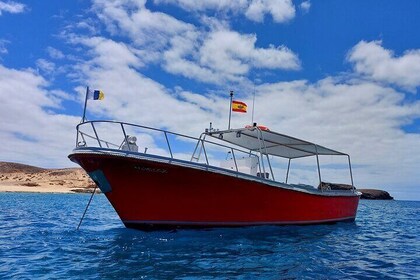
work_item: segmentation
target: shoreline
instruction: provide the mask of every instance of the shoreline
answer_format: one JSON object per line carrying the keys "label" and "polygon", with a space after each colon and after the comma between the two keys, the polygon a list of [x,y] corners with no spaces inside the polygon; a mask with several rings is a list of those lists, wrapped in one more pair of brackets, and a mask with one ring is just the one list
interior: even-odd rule
{"label": "shoreline", "polygon": [[[35,187],[31,187],[19,185],[2,185],[4,184],[0,185],[0,193],[44,193],[67,194],[71,194],[88,193],[88,194],[92,193],[93,189],[89,188],[85,188],[65,187],[56,187],[58,186],[51,187],[45,187],[39,186]],[[97,191],[95,192],[98,192],[98,188]]]}

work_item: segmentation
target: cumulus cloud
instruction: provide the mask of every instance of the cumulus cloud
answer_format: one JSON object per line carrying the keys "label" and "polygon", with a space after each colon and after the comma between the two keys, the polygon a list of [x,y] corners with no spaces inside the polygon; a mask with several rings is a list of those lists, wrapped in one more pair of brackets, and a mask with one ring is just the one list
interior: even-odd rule
{"label": "cumulus cloud", "polygon": [[[103,89],[106,95],[105,101],[94,104],[90,109],[91,112],[101,116],[105,115],[112,118],[150,125],[175,128],[187,123],[193,124],[186,130],[198,132],[196,125],[202,125],[201,127],[208,123],[209,115],[201,110],[200,107],[188,101],[187,97],[180,97],[179,93],[169,90],[162,85],[136,71],[134,67],[138,62],[136,56],[133,51],[122,44],[108,39],[97,37],[92,38],[83,38],[73,39],[73,43],[88,47],[91,59],[80,62],[75,68],[79,70],[84,76],[89,85]],[[109,59],[110,54],[115,56],[119,59]],[[82,93],[83,89],[78,91]]]}
{"label": "cumulus cloud", "polygon": [[404,103],[404,95],[394,89],[372,82],[361,80],[356,81],[344,80],[330,77],[311,84],[305,80],[260,85],[256,89],[255,121],[294,136],[313,141],[332,148],[349,153],[356,167],[354,171],[357,186],[385,186],[390,187],[396,184],[408,185],[413,186],[420,178],[415,162],[420,162],[420,134],[414,134],[406,133],[400,128],[420,117],[420,102]]}
{"label": "cumulus cloud", "polygon": [[352,48],[348,54],[347,59],[351,64],[352,62],[355,71],[367,78],[380,82],[392,84],[411,89],[420,86],[420,49],[410,50],[406,51],[400,56],[395,55],[392,50],[385,49],[382,45],[382,41],[373,41],[369,42],[365,41],[360,41],[357,45]]}
{"label": "cumulus cloud", "polygon": [[178,74],[205,82],[209,82],[219,84],[229,81],[242,81],[252,67],[261,68],[291,70],[298,70],[300,67],[300,62],[296,54],[287,48],[282,46],[276,48],[272,46],[268,48],[257,48],[255,45],[257,39],[255,35],[243,35],[237,32],[230,30],[222,29],[208,32],[198,45],[193,38],[175,37],[171,40],[171,47],[164,52],[164,67],[169,73]]}
{"label": "cumulus cloud", "polygon": [[245,13],[246,17],[254,21],[259,22],[263,22],[265,14],[270,14],[275,22],[285,22],[291,20],[295,15],[295,8],[291,0],[255,0],[251,1]]}
{"label": "cumulus cloud", "polygon": [[60,109],[63,98],[68,99],[68,95],[60,91],[48,91],[48,83],[43,77],[37,74],[31,69],[22,70],[10,69],[0,65],[0,118],[3,120],[0,129],[0,137],[3,143],[0,147],[1,160],[19,162],[46,167],[69,166],[67,155],[74,146],[75,132],[74,127],[80,121],[80,117],[77,117],[55,113],[54,110]]}
{"label": "cumulus cloud", "polygon": [[159,4],[162,3],[168,3],[180,6],[182,8],[188,11],[214,11],[219,12],[242,13],[250,20],[257,22],[262,22],[267,14],[271,16],[275,22],[281,23],[289,21],[295,17],[295,7],[291,0],[217,0],[197,1],[185,0],[155,0],[154,2]]}
{"label": "cumulus cloud", "polygon": [[159,51],[165,48],[172,36],[177,35],[181,36],[186,33],[192,31],[196,28],[191,24],[186,23],[164,13],[158,12],[152,12],[145,7],[145,1],[135,1],[129,0],[117,1],[95,0],[93,7],[99,17],[105,24],[108,30],[112,34],[117,35],[126,34],[133,42],[136,46],[149,46],[150,50],[155,49]]}
{"label": "cumulus cloud", "polygon": [[12,14],[20,13],[24,12],[26,8],[27,7],[23,4],[18,2],[10,1],[6,2],[4,1],[0,1],[0,16],[1,16],[3,12],[14,13]]}
{"label": "cumulus cloud", "polygon": [[272,47],[266,49],[254,47],[257,40],[256,35],[242,35],[236,32],[228,30],[217,30],[210,33],[204,42],[200,50],[201,54],[200,60],[205,65],[213,69],[231,74],[244,74],[248,72],[250,67],[253,66],[260,68],[283,69],[296,70],[300,67],[298,58],[294,53],[285,47],[280,47],[276,48]]}
{"label": "cumulus cloud", "polygon": [[105,69],[109,69],[113,70],[128,66],[131,67],[141,67],[143,64],[141,60],[134,52],[130,50],[130,46],[124,43],[120,42],[116,42],[112,40],[106,38],[100,37],[88,37],[75,36],[69,41],[73,44],[77,44],[87,46],[91,51],[89,54],[92,58],[90,65],[90,68],[101,67]]}
{"label": "cumulus cloud", "polygon": [[109,1],[97,0],[94,6],[100,17],[112,33],[116,32],[127,34],[135,53],[146,62],[160,63],[164,70],[170,73],[205,82],[219,84],[229,81],[241,82],[252,67],[259,68],[290,70],[296,70],[300,68],[300,62],[296,54],[284,46],[270,46],[266,48],[259,48],[255,47],[257,39],[254,34],[242,34],[231,30],[223,24],[211,24],[204,28],[197,27],[193,25],[176,19],[164,13],[150,11],[145,7],[144,2],[120,1]]}
{"label": "cumulus cloud", "polygon": [[180,6],[182,8],[189,11],[196,11],[217,10],[217,11],[230,10],[246,7],[248,4],[248,0],[208,0],[204,1],[184,0],[153,0],[157,4],[168,3]]}

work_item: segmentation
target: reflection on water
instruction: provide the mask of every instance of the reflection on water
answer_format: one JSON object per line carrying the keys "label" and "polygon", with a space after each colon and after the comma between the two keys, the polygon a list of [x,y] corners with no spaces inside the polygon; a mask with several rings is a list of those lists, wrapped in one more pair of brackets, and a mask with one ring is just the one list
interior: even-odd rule
{"label": "reflection on water", "polygon": [[97,278],[194,279],[230,279],[234,278],[247,279],[261,278],[274,279],[307,279],[378,278],[416,278],[419,274],[419,216],[420,202],[380,201],[361,201],[356,223],[344,223],[332,225],[302,226],[272,226],[145,232],[125,228],[103,195],[95,197],[80,231],[75,230],[89,195],[0,194],[0,278],[37,278],[43,276],[47,278]]}

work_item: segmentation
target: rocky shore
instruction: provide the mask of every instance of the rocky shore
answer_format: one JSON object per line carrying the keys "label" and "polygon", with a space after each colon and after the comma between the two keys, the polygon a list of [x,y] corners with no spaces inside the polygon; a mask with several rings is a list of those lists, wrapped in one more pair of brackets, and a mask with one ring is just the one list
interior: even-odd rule
{"label": "rocky shore", "polygon": [[[393,200],[393,197],[387,192],[382,190],[374,189],[357,188],[357,191],[362,192],[361,199],[382,200]],[[320,189],[343,190],[348,190],[352,189],[352,186],[347,184],[338,184],[325,182],[321,182],[323,183],[317,188]]]}

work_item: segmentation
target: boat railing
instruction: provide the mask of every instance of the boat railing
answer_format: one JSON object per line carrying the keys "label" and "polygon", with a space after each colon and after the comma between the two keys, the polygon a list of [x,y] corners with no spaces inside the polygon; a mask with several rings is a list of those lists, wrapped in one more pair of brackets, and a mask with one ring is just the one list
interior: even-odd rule
{"label": "boat railing", "polygon": [[[206,138],[204,133],[198,138],[161,129],[140,125],[124,122],[100,120],[102,121],[88,121],[81,123],[77,126],[76,148],[83,148],[92,147],[105,149],[123,151],[132,154],[146,155],[145,154],[163,157],[169,160],[180,160],[199,163],[205,166],[211,166],[230,170],[231,172],[244,173],[261,177],[262,171],[258,155],[234,146],[215,142]],[[241,165],[245,161],[252,164],[248,169]]]}

